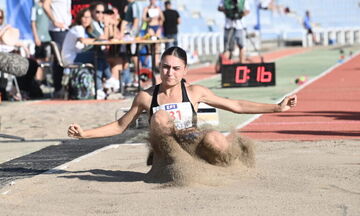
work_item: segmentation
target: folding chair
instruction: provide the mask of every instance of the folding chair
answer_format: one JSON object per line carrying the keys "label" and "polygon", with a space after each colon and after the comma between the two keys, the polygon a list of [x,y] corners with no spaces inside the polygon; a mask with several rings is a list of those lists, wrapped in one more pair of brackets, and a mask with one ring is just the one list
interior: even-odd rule
{"label": "folding chair", "polygon": [[[0,71],[0,87],[3,88],[7,91],[9,91],[8,90],[10,84],[12,87],[12,82],[14,82],[17,93],[20,100],[22,100],[22,99],[19,87],[15,76],[10,74],[5,74],[4,72]],[[16,139],[22,141],[26,140],[25,139],[25,138],[17,136],[9,135],[0,133],[0,137],[3,138],[12,139]]]}
{"label": "folding chair", "polygon": [[94,68],[94,66],[93,65],[89,63],[83,64],[75,64],[65,65],[58,47],[55,41],[51,41],[50,43],[54,56],[58,63],[63,69],[64,67],[64,72],[63,76],[62,81],[63,90],[62,88],[63,94],[63,98],[65,99],[69,99],[69,90],[68,92],[69,76],[70,74],[65,72],[67,70],[78,69],[81,67],[87,67]]}
{"label": "folding chair", "polygon": [[[17,80],[15,75],[10,74],[0,71],[0,87],[4,89],[5,89],[6,92],[10,92],[14,90],[13,89],[16,91],[14,96],[16,96],[18,100],[22,101],[21,100],[23,99],[21,93]],[[14,84],[15,86],[13,86]],[[15,87],[15,89],[13,88]]]}

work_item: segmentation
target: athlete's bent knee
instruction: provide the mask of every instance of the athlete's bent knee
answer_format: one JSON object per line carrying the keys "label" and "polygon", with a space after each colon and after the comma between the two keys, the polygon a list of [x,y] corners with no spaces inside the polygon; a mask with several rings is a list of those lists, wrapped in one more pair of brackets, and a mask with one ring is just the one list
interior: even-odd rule
{"label": "athlete's bent knee", "polygon": [[229,146],[228,141],[227,141],[225,136],[219,132],[217,131],[211,131],[206,134],[205,135],[203,141],[204,144],[207,145],[211,146],[216,149],[220,151],[224,151],[228,149]]}
{"label": "athlete's bent knee", "polygon": [[150,122],[151,128],[156,129],[162,129],[171,128],[172,126],[172,121],[169,115],[166,111],[160,110],[153,114],[153,115]]}

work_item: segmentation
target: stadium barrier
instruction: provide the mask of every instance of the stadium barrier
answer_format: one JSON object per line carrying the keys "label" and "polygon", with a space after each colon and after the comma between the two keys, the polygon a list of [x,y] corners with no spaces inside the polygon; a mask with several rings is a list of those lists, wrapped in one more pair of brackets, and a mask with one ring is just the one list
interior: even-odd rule
{"label": "stadium barrier", "polygon": [[[178,45],[189,52],[192,53],[196,52],[199,56],[210,55],[217,55],[222,52],[223,52],[224,48],[223,37],[223,32],[212,32],[208,33],[187,33],[179,34],[178,39]],[[245,48],[249,51],[253,51],[255,48],[260,49],[259,37],[256,33],[250,36],[252,41],[246,40]],[[238,51],[236,48],[234,54],[236,55]],[[246,32],[243,32],[245,38]]]}
{"label": "stadium barrier", "polygon": [[[317,28],[313,30],[314,33],[319,44],[324,46],[335,45],[348,45],[359,44],[360,42],[360,27],[353,28],[349,27],[350,28]],[[303,35],[303,39],[302,43],[303,47],[310,47],[315,45],[312,40],[312,37],[304,32]]]}
{"label": "stadium barrier", "polygon": [[[191,53],[196,53],[200,56],[212,55],[216,55],[224,51],[223,36],[223,32],[210,32],[208,33],[187,33],[179,34],[178,41],[179,46]],[[357,28],[315,28],[314,33],[317,39],[318,44],[323,46],[338,45],[345,45],[360,44],[360,27]],[[278,40],[283,41],[295,39],[301,43],[303,47],[310,47],[315,45],[312,40],[312,37],[303,30],[301,31],[298,30],[294,31],[272,32],[278,35]],[[261,46],[260,40],[261,36],[256,32],[250,35],[251,40],[246,40],[245,48],[249,51],[255,51],[255,48],[260,50],[262,45]],[[238,54],[238,50],[236,49],[234,55]],[[271,32],[263,32],[268,34]],[[282,43],[278,43],[280,47]]]}

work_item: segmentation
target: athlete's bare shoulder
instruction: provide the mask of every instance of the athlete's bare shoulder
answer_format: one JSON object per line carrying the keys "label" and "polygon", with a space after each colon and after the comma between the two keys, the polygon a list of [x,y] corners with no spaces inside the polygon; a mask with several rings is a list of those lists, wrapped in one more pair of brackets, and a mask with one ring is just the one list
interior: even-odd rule
{"label": "athlete's bare shoulder", "polygon": [[144,100],[149,98],[151,99],[153,92],[153,90],[151,90],[152,86],[151,88],[144,90],[138,91],[140,92],[136,95],[136,99]]}
{"label": "athlete's bare shoulder", "polygon": [[140,106],[147,110],[150,106],[151,104],[152,96],[155,86],[153,86],[147,89],[143,90],[142,90],[138,93],[134,99],[133,104],[139,106]]}
{"label": "athlete's bare shoulder", "polygon": [[152,86],[144,90],[142,90],[152,96],[153,92],[155,88],[155,85]]}
{"label": "athlete's bare shoulder", "polygon": [[195,85],[189,84],[185,87],[187,88],[188,95],[193,103],[195,103],[200,102],[203,95],[208,93],[210,90],[207,88],[201,85]]}
{"label": "athlete's bare shoulder", "polygon": [[189,84],[185,87],[187,87],[188,91],[192,92],[191,93],[196,95],[200,95],[204,93],[204,91],[209,91],[209,89],[208,88],[201,85],[191,84]]}

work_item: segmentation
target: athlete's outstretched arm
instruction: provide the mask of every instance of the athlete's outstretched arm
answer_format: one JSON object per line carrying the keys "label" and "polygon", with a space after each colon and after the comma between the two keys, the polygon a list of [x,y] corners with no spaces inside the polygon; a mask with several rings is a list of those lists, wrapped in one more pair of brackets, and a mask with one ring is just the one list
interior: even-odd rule
{"label": "athlete's outstretched arm", "polygon": [[78,138],[92,138],[105,137],[117,135],[123,133],[127,128],[131,122],[138,118],[138,117],[142,112],[145,108],[144,103],[145,92],[140,92],[135,98],[129,111],[125,114],[119,119],[115,121],[97,128],[87,130],[83,130],[78,124],[71,124],[69,127],[67,132],[69,137]]}
{"label": "athlete's outstretched arm", "polygon": [[244,100],[236,100],[225,98],[215,95],[212,91],[205,87],[201,86],[196,86],[196,88],[201,88],[196,91],[201,93],[201,97],[200,95],[199,101],[210,105],[217,108],[222,109],[236,113],[255,114],[260,113],[264,113],[283,112],[288,110],[296,106],[297,102],[297,96],[295,95],[285,97],[279,104],[272,104],[260,103]]}

